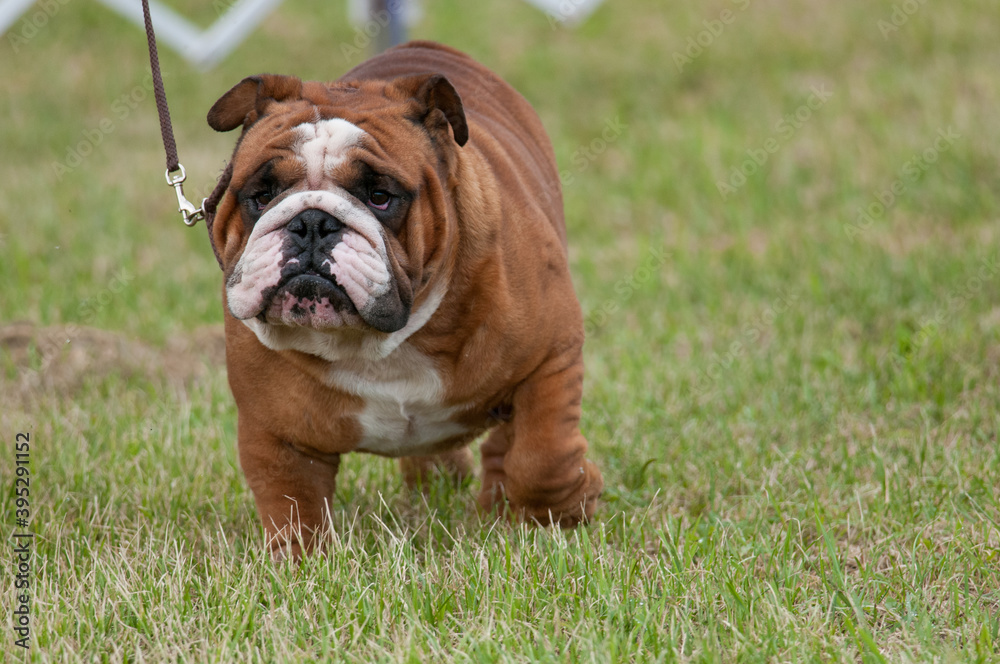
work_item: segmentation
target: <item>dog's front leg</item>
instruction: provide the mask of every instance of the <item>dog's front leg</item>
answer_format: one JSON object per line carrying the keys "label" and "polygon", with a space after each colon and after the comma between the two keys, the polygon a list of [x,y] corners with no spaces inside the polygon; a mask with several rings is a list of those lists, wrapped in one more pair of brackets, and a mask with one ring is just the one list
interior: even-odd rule
{"label": "dog's front leg", "polygon": [[582,357],[579,348],[556,355],[545,361],[516,391],[513,398],[512,420],[493,432],[482,447],[483,485],[480,502],[484,507],[494,506],[503,495],[514,513],[524,520],[567,527],[572,527],[592,517],[603,486],[603,479],[597,467],[585,458],[587,443],[579,428],[583,373]]}
{"label": "dog's front leg", "polygon": [[335,488],[335,480],[340,462],[340,455],[326,455],[322,458],[307,455],[241,416],[239,420],[238,439],[240,463],[254,496],[258,511],[264,526],[268,544],[275,561],[286,559],[296,560],[319,545],[323,529],[327,526]]}

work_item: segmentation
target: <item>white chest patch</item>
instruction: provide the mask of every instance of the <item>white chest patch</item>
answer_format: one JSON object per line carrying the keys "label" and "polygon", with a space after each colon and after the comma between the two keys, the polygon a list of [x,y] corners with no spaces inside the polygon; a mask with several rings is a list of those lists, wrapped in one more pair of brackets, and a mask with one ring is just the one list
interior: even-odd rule
{"label": "white chest patch", "polygon": [[357,360],[338,363],[330,372],[328,379],[330,385],[360,397],[365,400],[365,407],[359,417],[363,438],[357,449],[392,456],[422,455],[431,453],[438,442],[467,433],[467,428],[449,420],[461,407],[443,407],[444,386],[432,360],[404,342],[384,360],[374,361]]}

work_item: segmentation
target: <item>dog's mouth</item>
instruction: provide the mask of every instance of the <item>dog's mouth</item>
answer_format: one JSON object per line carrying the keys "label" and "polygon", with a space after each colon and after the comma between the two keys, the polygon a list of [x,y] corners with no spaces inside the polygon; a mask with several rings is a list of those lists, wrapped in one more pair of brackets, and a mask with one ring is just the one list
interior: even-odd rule
{"label": "dog's mouth", "polygon": [[305,327],[322,328],[340,327],[352,324],[359,320],[357,309],[342,287],[328,278],[313,272],[297,274],[285,280],[276,287],[268,299],[268,303],[260,316],[268,323]]}

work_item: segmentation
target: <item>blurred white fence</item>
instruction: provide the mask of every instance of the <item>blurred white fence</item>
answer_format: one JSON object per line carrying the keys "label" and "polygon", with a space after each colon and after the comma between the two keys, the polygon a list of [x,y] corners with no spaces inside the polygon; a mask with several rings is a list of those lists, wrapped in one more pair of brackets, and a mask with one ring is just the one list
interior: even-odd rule
{"label": "blurred white fence", "polygon": [[[214,0],[213,5],[220,13],[219,17],[208,29],[202,29],[167,6],[155,0],[150,0],[150,10],[158,41],[165,43],[194,65],[202,69],[209,69],[223,59],[244,40],[250,33],[282,0]],[[396,18],[387,34],[392,39],[388,44],[384,42],[378,45],[382,47],[405,40],[406,30],[419,16],[419,0],[351,0],[349,4],[349,16],[356,25],[363,24],[388,4],[392,5],[389,15]],[[37,0],[0,0],[0,34],[4,33],[22,17],[22,33],[31,28],[35,33],[53,18],[54,12],[69,0],[49,0],[28,15]],[[547,13],[550,19],[560,23],[573,24],[581,22],[604,1],[602,0],[525,0]],[[144,24],[140,0],[97,0],[114,11],[140,26]]]}

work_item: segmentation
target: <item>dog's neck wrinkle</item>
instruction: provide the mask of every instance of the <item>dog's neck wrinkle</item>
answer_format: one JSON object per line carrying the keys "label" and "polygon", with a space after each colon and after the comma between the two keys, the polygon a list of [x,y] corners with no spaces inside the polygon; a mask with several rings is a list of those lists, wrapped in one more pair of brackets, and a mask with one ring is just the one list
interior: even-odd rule
{"label": "dog's neck wrinkle", "polygon": [[457,219],[472,220],[486,218],[503,208],[499,190],[493,178],[485,178],[480,175],[494,173],[488,163],[471,144],[467,144],[458,154],[453,187],[455,214],[455,231],[457,252],[468,258],[476,259],[478,255],[491,253],[491,235],[489,230],[473,224],[458,226]]}
{"label": "dog's neck wrinkle", "polygon": [[451,255],[448,260],[449,272],[449,299],[466,302],[476,289],[475,275],[493,272],[502,279],[503,243],[497,240],[498,227],[474,222],[497,216],[504,207],[493,169],[471,142],[459,150],[454,177],[453,195],[455,220],[453,241],[450,247]]}
{"label": "dog's neck wrinkle", "polygon": [[322,382],[325,375],[329,372],[331,367],[334,363],[326,359],[298,350],[276,351],[288,360],[288,362],[318,382]]}

